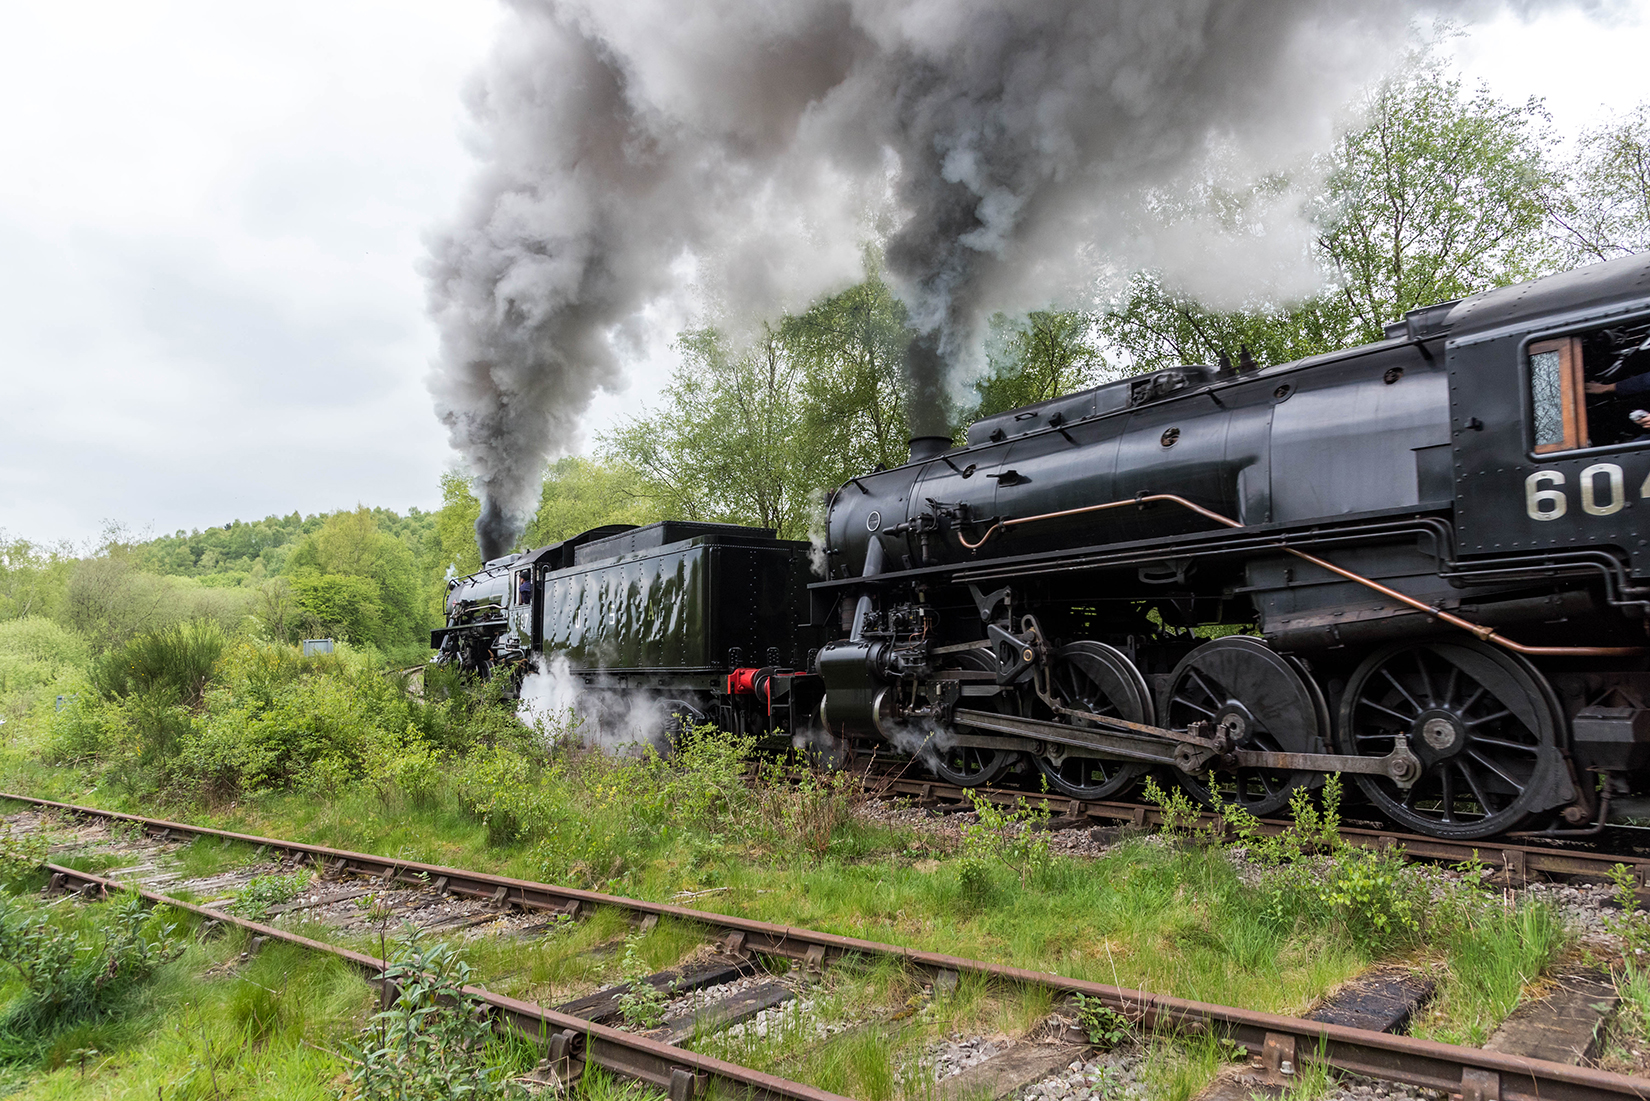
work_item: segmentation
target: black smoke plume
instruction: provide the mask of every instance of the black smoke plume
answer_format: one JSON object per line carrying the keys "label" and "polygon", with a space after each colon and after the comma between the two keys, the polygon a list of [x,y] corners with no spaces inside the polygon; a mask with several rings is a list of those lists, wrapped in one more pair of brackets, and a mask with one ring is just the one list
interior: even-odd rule
{"label": "black smoke plume", "polygon": [[535,505],[545,459],[578,445],[579,419],[595,392],[623,386],[618,348],[648,325],[648,312],[692,285],[749,318],[797,308],[858,278],[861,244],[882,224],[888,269],[922,339],[908,366],[916,433],[948,431],[923,419],[978,370],[984,317],[1089,298],[1104,281],[1149,263],[1207,297],[1236,296],[1279,266],[1305,272],[1303,238],[1286,210],[1274,230],[1219,252],[1208,235],[1151,231],[1148,195],[1199,177],[1216,151],[1261,173],[1329,143],[1335,108],[1397,55],[1411,20],[1429,14],[1472,15],[1493,5],[1389,0],[785,0],[511,0],[506,30],[468,97],[481,171],[456,221],[433,239],[427,277],[444,344],[430,387],[453,444],[466,458],[485,504],[477,532],[484,560],[508,549]]}

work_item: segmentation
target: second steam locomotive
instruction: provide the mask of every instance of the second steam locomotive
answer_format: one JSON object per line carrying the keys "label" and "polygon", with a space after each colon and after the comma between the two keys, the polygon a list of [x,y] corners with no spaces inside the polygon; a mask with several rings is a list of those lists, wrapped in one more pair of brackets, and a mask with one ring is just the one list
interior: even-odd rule
{"label": "second steam locomotive", "polygon": [[1604,819],[1611,798],[1642,790],[1650,762],[1650,538],[1638,521],[1650,492],[1650,375],[1650,259],[1630,257],[1412,312],[1374,344],[1264,369],[1187,364],[978,420],[960,448],[944,437],[914,439],[907,464],[854,477],[830,496],[822,572],[814,549],[758,529],[674,522],[604,530],[498,561],[451,585],[437,659],[480,668],[558,653],[596,691],[647,691],[688,717],[738,731],[831,739],[918,755],[944,781],[971,787],[1017,777],[1077,799],[1121,797],[1151,769],[1169,772],[1199,799],[1222,798],[1265,816],[1332,771],[1353,777],[1373,807],[1404,828],[1470,839],[1525,826],[1577,833]]}

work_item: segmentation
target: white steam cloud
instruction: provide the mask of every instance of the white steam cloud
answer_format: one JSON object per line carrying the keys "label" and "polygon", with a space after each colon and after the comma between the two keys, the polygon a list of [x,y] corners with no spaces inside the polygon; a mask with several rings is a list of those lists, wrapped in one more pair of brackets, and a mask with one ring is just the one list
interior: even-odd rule
{"label": "white steam cloud", "polygon": [[915,434],[945,432],[943,394],[978,368],[984,317],[1092,297],[1101,279],[1150,264],[1205,298],[1275,290],[1279,260],[1287,283],[1307,270],[1292,207],[1278,208],[1271,231],[1213,254],[1209,235],[1153,231],[1143,194],[1195,181],[1217,149],[1258,176],[1328,144],[1337,107],[1394,59],[1412,19],[1429,14],[1473,15],[1494,5],[1436,0],[942,0],[510,0],[513,18],[469,96],[482,170],[457,220],[432,240],[427,276],[444,347],[430,387],[453,444],[467,459],[485,504],[477,532],[485,559],[507,550],[535,502],[544,460],[577,444],[579,419],[596,390],[623,386],[619,354],[650,308],[681,294],[684,268],[732,312],[755,316],[801,306],[860,277],[860,246],[880,218],[889,272],[921,335],[907,364]]}
{"label": "white steam cloud", "polygon": [[648,693],[624,690],[612,685],[586,685],[582,676],[575,676],[565,656],[557,655],[547,661],[539,655],[533,671],[523,680],[517,712],[519,718],[546,740],[548,749],[556,742],[575,741],[613,751],[634,751],[649,747],[661,753],[669,752],[669,733],[673,719],[666,702]]}

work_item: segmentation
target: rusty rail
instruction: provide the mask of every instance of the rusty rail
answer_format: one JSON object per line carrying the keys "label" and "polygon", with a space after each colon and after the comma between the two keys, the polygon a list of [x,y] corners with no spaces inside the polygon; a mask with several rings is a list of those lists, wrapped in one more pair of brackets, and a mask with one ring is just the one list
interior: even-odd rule
{"label": "rusty rail", "polygon": [[[304,855],[330,872],[352,871],[397,881],[430,884],[444,890],[528,908],[573,911],[584,905],[612,906],[640,914],[670,917],[724,931],[723,949],[737,955],[754,952],[804,961],[813,967],[848,956],[892,958],[926,971],[974,975],[993,981],[1025,984],[1097,999],[1151,1028],[1190,1030],[1215,1029],[1244,1046],[1270,1072],[1281,1075],[1284,1061],[1300,1067],[1302,1059],[1322,1058],[1336,1069],[1448,1092],[1483,1101],[1583,1101],[1605,1098],[1650,1099],[1650,1079],[1282,1016],[1208,1004],[1037,971],[710,912],[476,872],[249,835],[3,793],[0,797],[83,815],[138,824],[147,831],[222,838]],[[86,882],[117,883],[90,874],[53,869]],[[193,906],[192,911],[222,920],[220,913]],[[593,1036],[595,1026],[579,1020],[576,1027]],[[690,1053],[681,1052],[676,1061],[683,1066]],[[633,1044],[641,1038],[615,1033]],[[295,936],[271,930],[290,942]]]}
{"label": "rusty rail", "polygon": [[[1455,862],[1478,859],[1491,868],[1500,870],[1520,885],[1532,874],[1607,876],[1614,865],[1621,864],[1631,869],[1641,885],[1650,884],[1650,857],[1511,843],[1496,839],[1459,841],[1393,831],[1342,826],[1337,831],[1346,842],[1370,849],[1400,849],[1408,858]],[[921,800],[948,799],[959,803],[966,799],[965,790],[998,805],[1013,806],[1020,802],[1054,813],[1143,828],[1161,826],[1164,818],[1159,807],[1123,801],[1080,800],[1002,788],[982,787],[968,789],[928,779],[883,777],[868,780],[878,790]],[[1263,831],[1274,835],[1292,827],[1292,822],[1269,819],[1260,821]],[[1217,816],[1206,812],[1200,815],[1201,825],[1217,823]]]}
{"label": "rusty rail", "polygon": [[[836,1094],[489,991],[479,986],[464,986],[463,992],[485,1006],[489,1017],[530,1037],[549,1041],[551,1067],[567,1082],[592,1063],[627,1077],[637,1079],[666,1090],[671,1101],[691,1101],[705,1078],[733,1087],[735,1095],[760,1101],[852,1101]],[[52,887],[86,892],[94,887],[102,898],[111,891],[136,890],[147,901],[248,930],[252,934],[339,957],[379,983],[386,968],[385,960],[144,889],[126,886],[113,879],[48,863]]]}

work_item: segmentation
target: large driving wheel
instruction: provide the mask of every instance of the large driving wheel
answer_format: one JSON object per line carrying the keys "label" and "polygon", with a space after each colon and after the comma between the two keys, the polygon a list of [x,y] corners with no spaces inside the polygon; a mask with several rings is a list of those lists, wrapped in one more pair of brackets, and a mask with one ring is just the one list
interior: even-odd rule
{"label": "large driving wheel", "polygon": [[1562,722],[1554,697],[1538,671],[1518,656],[1474,639],[1395,644],[1374,653],[1355,670],[1342,702],[1336,738],[1341,753],[1380,757],[1389,753],[1400,734],[1421,763],[1422,777],[1406,791],[1386,777],[1358,776],[1356,780],[1371,801],[1396,822],[1415,831],[1448,838],[1473,839],[1512,829],[1532,814],[1563,803],[1573,796],[1561,750]]}
{"label": "large driving wheel", "polygon": [[[937,777],[944,782],[964,787],[983,786],[997,781],[1017,763],[1020,753],[1010,750],[954,745],[936,749],[933,756],[924,758]],[[984,650],[969,650],[956,655],[957,663],[968,670],[996,672],[996,661]],[[1005,687],[991,699],[991,709],[1006,714],[1017,714],[1020,710],[1012,689]]]}
{"label": "large driving wheel", "polygon": [[[1236,727],[1236,747],[1275,752],[1323,752],[1323,738],[1328,729],[1327,709],[1319,690],[1299,664],[1276,653],[1256,638],[1232,635],[1203,644],[1186,656],[1173,672],[1162,713],[1167,726],[1183,730],[1195,721],[1208,722],[1211,730],[1225,720]],[[1257,816],[1273,814],[1287,806],[1292,792],[1321,778],[1315,772],[1244,768],[1233,770],[1218,769],[1196,775],[1176,774],[1184,789],[1208,806],[1217,791],[1224,802],[1234,802]]]}
{"label": "large driving wheel", "polygon": [[[1092,641],[1078,641],[1060,648],[1051,671],[1051,693],[1069,707],[1139,723],[1151,724],[1153,713],[1149,692],[1143,677],[1126,655],[1112,646]],[[1076,755],[1064,747],[1050,744],[1047,753],[1034,759],[1051,789],[1072,798],[1093,800],[1108,799],[1125,791],[1137,781],[1147,767],[1136,763]],[[1076,726],[1099,729],[1096,724],[1077,718],[1061,717]]]}

